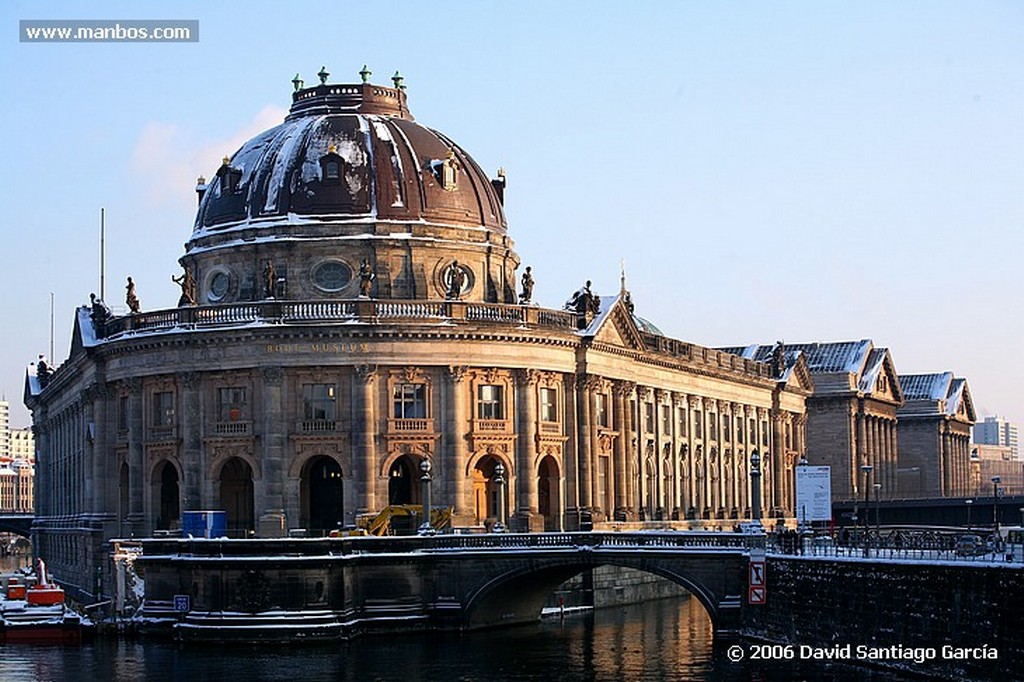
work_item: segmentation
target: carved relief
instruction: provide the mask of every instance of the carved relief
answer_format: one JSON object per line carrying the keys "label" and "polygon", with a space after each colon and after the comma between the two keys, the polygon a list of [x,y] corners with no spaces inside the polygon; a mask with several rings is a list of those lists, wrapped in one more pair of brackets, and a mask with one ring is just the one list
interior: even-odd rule
{"label": "carved relief", "polygon": [[464,379],[468,371],[468,367],[451,365],[448,369],[449,378],[450,378],[453,384],[460,384]]}
{"label": "carved relief", "polygon": [[283,371],[282,367],[271,366],[267,367],[262,367],[261,374],[262,381],[266,386],[277,387],[281,386],[283,381]]}
{"label": "carved relief", "polygon": [[365,384],[372,382],[377,376],[377,365],[356,365],[354,368],[354,372],[359,381]]}

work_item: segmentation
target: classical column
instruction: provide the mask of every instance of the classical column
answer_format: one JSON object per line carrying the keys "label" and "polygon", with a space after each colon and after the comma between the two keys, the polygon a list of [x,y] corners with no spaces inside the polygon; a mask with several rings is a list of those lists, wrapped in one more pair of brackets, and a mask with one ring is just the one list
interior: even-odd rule
{"label": "classical column", "polygon": [[513,506],[517,511],[519,529],[526,532],[543,529],[543,519],[539,516],[538,481],[535,463],[537,448],[537,425],[538,421],[537,398],[537,389],[540,373],[534,369],[521,369],[516,372],[517,388],[517,421],[518,443],[516,455],[516,499]]}
{"label": "classical column", "polygon": [[448,366],[448,383],[447,414],[450,420],[446,432],[447,437],[446,442],[449,452],[448,459],[452,466],[447,467],[448,485],[451,491],[454,517],[453,525],[472,525],[474,518],[473,507],[467,496],[467,447],[466,434],[468,430],[467,401],[462,389],[467,370],[466,366]]}
{"label": "classical column", "polygon": [[942,475],[941,482],[938,492],[940,496],[948,496],[951,490],[953,477],[952,466],[953,462],[951,436],[950,431],[949,422],[942,422],[941,447]]}
{"label": "classical column", "polygon": [[635,386],[632,382],[616,381],[613,386],[613,394],[615,398],[615,404],[613,409],[614,419],[613,428],[619,433],[614,444],[614,492],[615,506],[614,513],[616,518],[623,519],[627,518],[627,511],[630,507],[627,494],[628,484],[628,474],[626,460],[627,441],[630,437],[628,398]]}
{"label": "classical column", "polygon": [[855,498],[859,496],[859,474],[860,466],[867,463],[867,449],[866,444],[867,438],[866,417],[864,410],[863,401],[859,401],[856,417],[857,438],[856,439],[856,457],[850,472],[851,490]]}
{"label": "classical column", "polygon": [[[564,489],[565,511],[566,517],[564,526],[571,530],[578,529],[581,504],[579,494],[580,483],[578,441],[578,437],[570,437],[565,441],[564,464]],[[565,395],[564,416],[566,434],[578,434],[577,421],[577,376],[573,374],[564,374],[563,379],[563,394]]]}
{"label": "classical column", "polygon": [[139,378],[134,377],[128,380],[129,396],[129,410],[128,459],[129,474],[128,497],[128,507],[125,528],[129,537],[136,531],[141,532],[143,519],[143,447],[144,439],[143,428],[144,421],[142,392],[142,383]]}
{"label": "classical column", "polygon": [[356,479],[356,515],[377,511],[376,486],[378,476],[375,445],[377,426],[375,411],[375,396],[377,369],[376,365],[359,365],[354,367],[357,399],[353,405],[353,430],[355,438],[355,457],[357,464]]}
{"label": "classical column", "polygon": [[784,471],[785,451],[786,443],[785,439],[786,415],[783,411],[773,409],[772,419],[774,427],[773,435],[774,439],[771,450],[772,454],[772,464],[770,473],[762,470],[763,485],[770,485],[772,505],[771,512],[773,513],[782,507],[780,492],[780,477]]}
{"label": "classical column", "polygon": [[[182,442],[181,463],[183,471],[181,511],[191,511],[203,509],[200,491],[200,482],[202,478],[201,447],[200,398],[199,394],[200,376],[198,372],[183,372],[178,375],[178,383],[181,388],[182,401],[181,434]],[[264,482],[269,481],[267,466],[263,464]]]}
{"label": "classical column", "polygon": [[[262,368],[262,423],[261,428],[262,452],[260,466],[262,474],[262,510],[258,518],[256,531],[259,538],[283,537],[287,535],[287,520],[284,508],[284,468],[283,464],[286,439],[286,418],[283,395],[284,370],[280,367],[271,366]],[[197,442],[196,451],[186,457],[186,488],[190,506],[198,503],[200,455]],[[193,377],[190,392],[194,393],[198,386],[198,377]],[[198,440],[198,424],[193,430]]]}
{"label": "classical column", "polygon": [[662,404],[666,396],[666,391],[656,388],[653,393],[654,397],[653,415],[654,419],[654,466],[655,470],[654,481],[655,518],[660,520],[666,518],[664,480],[663,432],[662,415]]}
{"label": "classical column", "polygon": [[587,375],[577,376],[576,388],[577,396],[577,413],[579,421],[577,430],[578,450],[579,484],[578,497],[580,510],[590,512],[592,505],[592,420],[591,416],[592,408],[592,400],[591,387],[595,378]]}

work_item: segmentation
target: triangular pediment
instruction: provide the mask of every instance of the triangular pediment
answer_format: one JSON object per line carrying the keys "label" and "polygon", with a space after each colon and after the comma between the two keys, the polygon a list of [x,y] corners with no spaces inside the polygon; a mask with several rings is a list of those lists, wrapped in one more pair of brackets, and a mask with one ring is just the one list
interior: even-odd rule
{"label": "triangular pediment", "polygon": [[644,349],[643,339],[630,311],[620,296],[615,298],[607,310],[603,310],[588,329],[595,342],[637,350]]}

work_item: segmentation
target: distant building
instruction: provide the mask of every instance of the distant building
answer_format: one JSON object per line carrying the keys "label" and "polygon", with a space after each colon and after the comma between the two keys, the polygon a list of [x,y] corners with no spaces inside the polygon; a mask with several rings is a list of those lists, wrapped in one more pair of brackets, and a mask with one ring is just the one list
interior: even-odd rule
{"label": "distant building", "polygon": [[1024,462],[1017,457],[1008,445],[989,445],[976,443],[972,445],[971,458],[972,477],[970,494],[980,496],[991,496],[993,486],[992,477],[999,477],[998,487],[1007,495],[1024,495]]}
{"label": "distant building", "polygon": [[32,513],[34,509],[34,464],[35,458],[32,428],[4,429],[9,444],[7,454],[0,458],[0,513]]}
{"label": "distant building", "polygon": [[[846,342],[785,344],[786,352],[798,352],[804,359],[813,381],[814,394],[806,400],[806,451],[809,464],[831,466],[833,500],[862,497],[864,485],[880,484],[879,499],[897,498],[899,458],[897,442],[897,410],[904,404],[903,394],[891,355],[887,349],[875,347],[870,339]],[[752,360],[770,362],[773,351],[771,344],[719,349]]]}
{"label": "distant building", "polygon": [[1008,446],[1016,459],[1020,456],[1017,425],[997,416],[986,416],[983,421],[975,424],[973,431],[973,441],[978,444]]}
{"label": "distant building", "polygon": [[5,400],[0,400],[0,460],[10,456],[10,438],[9,403]]}
{"label": "distant building", "polygon": [[20,429],[13,429],[9,430],[9,436],[10,442],[9,455],[12,460],[29,462],[34,464],[35,458],[34,441],[33,432],[31,427],[27,427]]}
{"label": "distant building", "polygon": [[955,377],[952,372],[899,376],[906,403],[897,410],[900,471],[899,494],[905,497],[951,497],[971,494],[971,466],[970,429],[975,420],[975,412],[966,379]]}

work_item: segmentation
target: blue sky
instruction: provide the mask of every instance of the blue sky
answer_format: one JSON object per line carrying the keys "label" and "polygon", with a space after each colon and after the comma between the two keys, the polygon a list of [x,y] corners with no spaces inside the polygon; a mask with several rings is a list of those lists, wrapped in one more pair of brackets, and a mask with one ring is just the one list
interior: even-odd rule
{"label": "blue sky", "polygon": [[[107,210],[107,300],[122,305],[124,278],[132,274],[144,309],[174,306],[178,289],[171,281],[195,216],[194,178],[210,174],[249,136],[280,121],[290,101],[291,79],[298,70],[309,83],[323,64],[334,82],[355,82],[364,62],[381,84],[401,69],[416,119],[456,139],[490,173],[506,168],[509,229],[524,263],[532,266],[540,304],[556,308],[588,278],[598,293],[615,293],[623,258],[637,310],[671,336],[704,345],[869,339],[890,349],[900,374],[951,371],[968,379],[979,414],[997,413],[1024,423],[1024,323],[1021,316],[1021,253],[1024,239],[1024,4],[1017,2],[791,2],[781,3],[585,2],[276,3],[250,1],[213,3],[2,3],[3,137],[0,174],[5,201],[0,389],[11,403],[14,426],[30,422],[20,402],[25,364],[48,350],[50,292],[56,304],[56,359],[66,358],[73,310],[98,289],[99,209]],[[18,19],[199,19],[200,42],[187,44],[20,44]]]}

